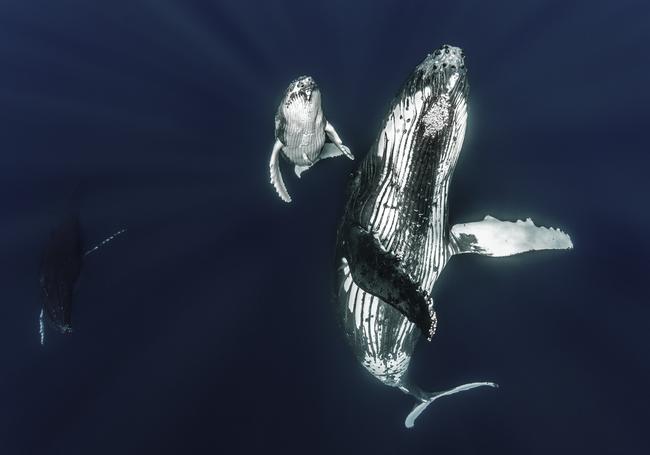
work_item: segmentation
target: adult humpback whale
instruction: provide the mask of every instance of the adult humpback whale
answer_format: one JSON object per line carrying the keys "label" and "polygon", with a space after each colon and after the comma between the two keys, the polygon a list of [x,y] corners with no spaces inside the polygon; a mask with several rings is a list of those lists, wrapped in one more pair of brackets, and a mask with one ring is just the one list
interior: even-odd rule
{"label": "adult humpback whale", "polygon": [[463,52],[460,48],[444,45],[418,65],[390,106],[377,139],[353,177],[343,219],[339,228],[337,244],[338,279],[338,305],[347,337],[360,363],[380,381],[415,397],[418,402],[406,419],[405,425],[410,428],[422,411],[437,398],[481,386],[497,386],[489,381],[465,384],[444,392],[426,393],[407,381],[406,373],[421,330],[430,341],[435,332],[437,322],[431,293],[435,283],[447,262],[454,254],[473,253],[497,257],[544,249],[570,249],[572,245],[570,238],[559,230],[535,226],[531,220],[505,223],[487,215],[483,221],[455,225],[449,229],[447,200],[450,180],[461,149],[466,127],[468,84]]}

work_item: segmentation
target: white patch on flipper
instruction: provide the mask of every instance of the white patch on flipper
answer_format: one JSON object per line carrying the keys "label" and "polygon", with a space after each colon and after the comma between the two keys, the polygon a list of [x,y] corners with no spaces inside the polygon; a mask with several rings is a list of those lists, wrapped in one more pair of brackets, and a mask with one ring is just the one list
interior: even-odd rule
{"label": "white patch on flipper", "polygon": [[279,155],[283,145],[279,140],[276,140],[273,150],[269,166],[270,170],[270,180],[277,192],[281,199],[286,202],[291,202],[291,198],[289,195],[282,178],[279,165]]}
{"label": "white patch on flipper", "polygon": [[483,386],[498,388],[497,384],[490,382],[477,382],[475,383],[470,383],[462,385],[446,391],[437,393],[427,400],[422,402],[414,407],[412,411],[408,415],[405,420],[405,424],[406,428],[413,428],[415,421],[421,414],[431,403],[439,398],[475,388]]}
{"label": "white patch on flipper", "polygon": [[558,229],[541,227],[536,226],[530,218],[525,221],[519,220],[515,222],[501,221],[488,215],[483,221],[455,225],[451,228],[452,244],[453,253],[475,253],[488,256],[497,257],[509,256],[530,251],[543,250],[560,250],[573,248],[572,241],[567,234]]}

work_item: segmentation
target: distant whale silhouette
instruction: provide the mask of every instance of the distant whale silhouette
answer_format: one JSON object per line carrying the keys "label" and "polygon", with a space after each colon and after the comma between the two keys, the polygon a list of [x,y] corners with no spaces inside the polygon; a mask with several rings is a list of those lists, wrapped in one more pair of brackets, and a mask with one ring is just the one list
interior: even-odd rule
{"label": "distant whale silhouette", "polygon": [[391,105],[375,142],[353,177],[337,240],[338,284],[338,305],[347,337],[360,363],[380,381],[415,397],[418,402],[406,419],[405,425],[411,428],[422,411],[437,398],[481,386],[497,386],[490,382],[469,383],[444,392],[426,393],[408,381],[406,374],[420,331],[429,339],[435,334],[437,319],[431,294],[435,283],[451,256],[465,252],[497,257],[537,250],[573,248],[569,236],[558,230],[538,227],[531,221],[503,222],[487,215],[483,221],[449,226],[447,201],[450,180],[462,146],[466,127],[468,84],[463,52],[460,48],[444,45],[417,66]]}
{"label": "distant whale silhouette", "polygon": [[73,296],[83,265],[84,257],[94,252],[117,236],[123,233],[127,229],[122,229],[92,248],[84,252],[83,247],[81,228],[78,216],[74,214],[66,217],[51,233],[43,254],[40,271],[40,285],[42,296],[42,307],[39,319],[39,331],[42,345],[45,340],[45,322],[63,335],[72,332],[72,323],[71,319]]}

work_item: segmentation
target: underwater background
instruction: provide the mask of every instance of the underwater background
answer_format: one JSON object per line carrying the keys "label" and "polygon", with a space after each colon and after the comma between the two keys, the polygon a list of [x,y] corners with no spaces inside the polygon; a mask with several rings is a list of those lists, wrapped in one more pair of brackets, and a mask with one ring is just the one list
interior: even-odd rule
{"label": "underwater background", "polygon": [[[0,285],[2,291],[0,345],[0,454],[344,453],[466,454],[649,453],[650,357],[648,131],[650,127],[650,4],[643,1],[272,1],[89,1],[1,0],[0,5]],[[444,42],[464,48],[470,86],[468,132],[450,189],[451,224],[480,220],[487,214],[506,220],[530,217],[539,225],[559,227],[571,235],[576,249],[570,252],[541,252],[500,259],[466,256],[452,259],[434,290],[439,324],[432,343],[419,342],[409,376],[425,390],[442,390],[467,381],[495,381],[499,390],[480,389],[436,401],[409,431],[403,423],[415,400],[378,382],[358,365],[344,338],[334,307],[334,244],[349,175],[373,143],[390,102],[415,65]],[[302,74],[313,75],[322,90],[324,112],[358,160],[326,160],[297,180],[287,165],[282,170],[294,201],[288,206],[277,197],[268,177],[275,111],[289,81]],[[44,347],[39,345],[38,318],[41,302],[37,271],[50,230],[70,211],[78,211],[88,248],[123,227],[129,231],[86,259],[72,312],[73,334],[48,333]]]}

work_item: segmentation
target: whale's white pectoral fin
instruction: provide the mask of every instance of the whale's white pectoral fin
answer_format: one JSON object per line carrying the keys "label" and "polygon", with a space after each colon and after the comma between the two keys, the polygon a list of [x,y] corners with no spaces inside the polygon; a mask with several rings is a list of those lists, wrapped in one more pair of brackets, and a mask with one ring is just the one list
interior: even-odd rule
{"label": "whale's white pectoral fin", "polygon": [[476,382],[461,385],[449,390],[430,394],[428,398],[421,401],[421,403],[417,404],[408,415],[405,420],[405,426],[411,429],[414,425],[416,420],[431,403],[439,398],[475,388],[485,386],[498,388],[497,384],[490,382]]}
{"label": "whale's white pectoral fin", "polygon": [[310,165],[305,166],[295,165],[294,170],[295,173],[298,178],[301,178],[301,174],[307,170],[312,166]]}
{"label": "whale's white pectoral fin", "polygon": [[325,128],[325,132],[329,138],[340,150],[345,156],[354,161],[354,157],[349,148],[343,144],[339,136],[333,126],[327,121]]}
{"label": "whale's white pectoral fin", "polygon": [[286,202],[291,202],[291,198],[289,195],[282,178],[279,165],[279,156],[283,146],[282,142],[276,139],[271,157],[269,166],[270,170],[270,180],[282,200]]}
{"label": "whale's white pectoral fin", "polygon": [[451,228],[450,239],[451,254],[473,253],[495,257],[503,257],[536,250],[557,250],[572,249],[573,245],[570,237],[559,229],[536,226],[530,218],[524,221],[519,220],[515,222],[501,221],[488,215],[483,221],[455,225]]}

